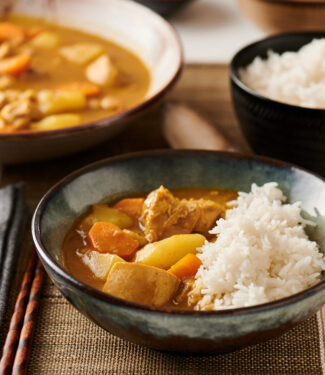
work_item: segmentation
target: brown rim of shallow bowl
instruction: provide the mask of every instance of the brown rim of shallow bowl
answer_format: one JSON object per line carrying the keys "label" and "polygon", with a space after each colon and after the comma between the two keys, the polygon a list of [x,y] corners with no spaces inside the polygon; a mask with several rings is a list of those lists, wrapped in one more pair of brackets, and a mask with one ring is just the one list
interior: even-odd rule
{"label": "brown rim of shallow bowl", "polygon": [[[175,84],[183,69],[183,53],[182,44],[179,36],[174,27],[162,17],[148,9],[151,12],[161,19],[167,25],[174,36],[177,44],[179,53],[178,60],[178,65],[173,76],[171,78],[159,91],[149,98],[143,100],[143,101],[127,110],[113,116],[109,116],[96,120],[82,124],[73,127],[69,127],[56,130],[38,131],[24,131],[8,133],[0,133],[0,141],[7,140],[15,140],[35,138],[49,138],[62,137],[68,134],[72,134],[84,132],[103,127],[108,127],[115,123],[133,116],[150,106],[161,99],[171,87]],[[144,64],[149,71],[151,73],[145,64]]]}
{"label": "brown rim of shallow bowl", "polygon": [[167,307],[156,307],[128,301],[105,293],[88,285],[77,279],[70,274],[53,259],[47,252],[45,247],[42,242],[40,232],[40,223],[44,207],[47,203],[60,189],[85,172],[89,172],[97,169],[105,165],[119,161],[131,160],[146,157],[155,156],[160,157],[168,154],[177,156],[194,154],[199,155],[211,155],[216,154],[237,159],[243,159],[265,163],[280,169],[293,168],[311,175],[319,179],[325,183],[325,178],[293,164],[262,156],[250,155],[234,152],[229,152],[197,150],[173,150],[167,149],[163,150],[143,151],[107,158],[88,165],[73,172],[54,185],[42,198],[37,206],[32,219],[31,230],[34,243],[38,254],[41,260],[51,269],[68,283],[88,294],[105,302],[127,308],[134,308],[145,312],[164,313],[176,315],[209,317],[210,316],[221,316],[242,315],[254,313],[260,313],[267,310],[280,308],[291,303],[295,303],[315,294],[325,288],[325,278],[316,284],[296,294],[274,301],[253,306],[220,310],[201,311],[180,309]]}
{"label": "brown rim of shallow bowl", "polygon": [[[278,101],[267,97],[250,88],[246,85],[243,82],[240,78],[238,72],[238,68],[235,67],[235,60],[250,49],[254,47],[267,41],[275,40],[284,37],[296,36],[297,37],[302,36],[315,35],[315,39],[318,34],[324,38],[325,38],[325,30],[314,30],[316,31],[296,32],[292,32],[280,33],[264,38],[245,46],[236,53],[231,60],[229,65],[230,75],[231,80],[238,86],[243,90],[249,94],[265,102],[277,104],[277,105],[299,110],[310,111],[314,113],[319,112],[325,112],[325,108],[313,108],[300,106]],[[277,0],[261,0],[264,1],[279,1]],[[246,67],[248,65],[244,65],[240,68]],[[254,56],[258,57],[259,55]],[[280,2],[283,0],[279,0]]]}

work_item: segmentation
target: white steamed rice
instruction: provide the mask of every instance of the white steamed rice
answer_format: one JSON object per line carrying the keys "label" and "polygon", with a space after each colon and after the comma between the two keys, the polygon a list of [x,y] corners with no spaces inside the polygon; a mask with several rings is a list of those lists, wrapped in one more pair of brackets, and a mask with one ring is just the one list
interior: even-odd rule
{"label": "white steamed rice", "polygon": [[192,301],[196,300],[198,309],[221,309],[254,305],[282,298],[298,292],[316,283],[320,278],[321,271],[325,269],[325,260],[316,242],[309,240],[303,228],[309,223],[301,217],[300,203],[288,204],[283,203],[286,199],[281,190],[272,182],[259,187],[254,183],[250,193],[240,193],[236,201],[231,202],[232,208],[227,211],[225,219],[219,219],[211,232],[217,235],[215,243],[206,241],[203,247],[199,249],[199,257],[203,264],[198,271],[193,290],[191,294]]}
{"label": "white steamed rice", "polygon": [[279,101],[298,106],[314,108],[321,108],[325,109],[325,38],[312,40],[312,42],[304,46],[297,52],[286,52],[280,55],[269,50],[267,59],[263,60],[257,56],[252,63],[239,71],[239,75],[244,84],[266,97]]}

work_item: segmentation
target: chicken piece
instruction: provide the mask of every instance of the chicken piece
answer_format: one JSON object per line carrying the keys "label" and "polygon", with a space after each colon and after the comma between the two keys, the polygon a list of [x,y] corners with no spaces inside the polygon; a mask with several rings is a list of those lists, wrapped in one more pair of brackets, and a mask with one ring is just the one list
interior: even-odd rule
{"label": "chicken piece", "polygon": [[89,81],[99,85],[112,85],[117,77],[118,73],[118,70],[107,55],[102,55],[94,61],[88,65],[85,72],[86,76]]}
{"label": "chicken piece", "polygon": [[121,107],[121,105],[119,101],[111,96],[108,95],[101,99],[100,103],[100,107],[105,110],[113,110],[111,111],[119,110]]}
{"label": "chicken piece", "polygon": [[170,191],[162,186],[160,188],[153,191],[149,194],[145,200],[143,205],[142,216],[142,223],[145,228],[145,236],[149,242],[154,242],[160,239],[165,238],[163,236],[165,229],[165,224],[171,214],[173,209],[176,204],[174,196],[172,195]]}
{"label": "chicken piece", "polygon": [[145,228],[145,234],[148,241],[153,242],[170,236],[176,234],[182,234],[191,233],[195,224],[199,218],[199,214],[193,204],[186,205],[185,200],[181,201],[177,198],[175,198],[169,190],[161,186],[160,188],[150,193],[144,202],[142,214],[142,222]]}
{"label": "chicken piece", "polygon": [[199,211],[200,211],[200,215],[198,220],[195,225],[193,231],[206,234],[215,224],[217,219],[222,216],[225,210],[223,206],[218,204],[218,203],[211,200],[203,199],[197,199],[199,200],[194,200],[194,204],[196,204]]}
{"label": "chicken piece", "polygon": [[2,109],[0,113],[2,118],[9,124],[13,122],[18,118],[24,118],[29,117],[32,112],[32,103],[27,100],[17,100],[5,105]]}
{"label": "chicken piece", "polygon": [[177,292],[181,281],[175,276],[170,274],[164,270],[146,265],[133,263],[116,263],[109,272],[107,280],[103,288],[103,291],[112,295],[134,302],[155,306],[162,306],[171,300]]}
{"label": "chicken piece", "polygon": [[145,234],[148,241],[153,242],[177,234],[187,234],[193,232],[206,233],[213,225],[223,211],[222,207],[210,200],[201,199],[197,200],[193,199],[178,199],[167,189],[162,186],[149,194],[144,203],[142,215],[142,223],[145,228]]}

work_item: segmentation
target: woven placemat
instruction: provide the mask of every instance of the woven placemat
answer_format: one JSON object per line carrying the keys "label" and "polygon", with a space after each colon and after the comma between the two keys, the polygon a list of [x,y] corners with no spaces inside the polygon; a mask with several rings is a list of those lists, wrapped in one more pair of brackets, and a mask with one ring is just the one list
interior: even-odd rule
{"label": "woven placemat", "polygon": [[201,374],[205,375],[216,374],[275,374],[323,374],[322,361],[323,351],[321,346],[322,334],[320,330],[321,314],[315,315],[282,336],[262,344],[224,355],[196,356],[173,354],[160,352],[129,343],[110,334],[100,328],[83,316],[67,302],[48,279],[43,291],[43,296],[38,318],[37,328],[35,333],[28,374],[46,375],[63,374],[105,374],[178,375]]}

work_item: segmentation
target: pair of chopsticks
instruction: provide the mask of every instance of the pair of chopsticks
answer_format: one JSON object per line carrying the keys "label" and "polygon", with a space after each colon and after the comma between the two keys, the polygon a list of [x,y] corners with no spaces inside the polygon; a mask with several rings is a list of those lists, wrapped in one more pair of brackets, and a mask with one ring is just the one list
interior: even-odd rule
{"label": "pair of chopsticks", "polygon": [[28,359],[31,347],[33,333],[36,323],[36,318],[44,276],[44,272],[43,267],[36,255],[35,250],[32,249],[23,278],[13,313],[4,345],[0,365],[0,375],[22,375],[26,373]]}
{"label": "pair of chopsticks", "polygon": [[[26,372],[28,355],[35,323],[39,296],[43,278],[43,270],[41,265],[37,259],[34,249],[32,249],[21,285],[5,342],[3,348],[2,356],[0,362],[0,375],[11,374],[23,374]],[[9,297],[12,286],[13,277],[16,273],[17,262],[21,248],[25,235],[25,231],[28,220],[28,209],[25,198],[25,187],[23,183],[10,185],[0,190],[0,328],[4,330],[5,320],[5,315],[9,307]]]}

